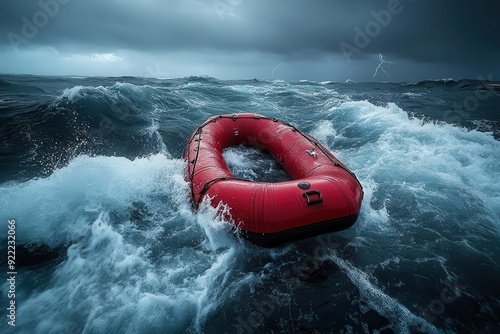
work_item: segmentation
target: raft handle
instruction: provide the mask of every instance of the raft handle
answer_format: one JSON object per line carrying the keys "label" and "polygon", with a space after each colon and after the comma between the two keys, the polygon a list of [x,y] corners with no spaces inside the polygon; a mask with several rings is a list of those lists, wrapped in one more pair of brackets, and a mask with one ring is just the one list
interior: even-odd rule
{"label": "raft handle", "polygon": [[[303,193],[303,197],[305,197],[307,201],[307,204],[310,205],[319,204],[323,202],[323,199],[321,194],[319,190],[313,190]],[[314,195],[317,195],[318,197],[314,199],[311,199],[311,197],[309,197]]]}

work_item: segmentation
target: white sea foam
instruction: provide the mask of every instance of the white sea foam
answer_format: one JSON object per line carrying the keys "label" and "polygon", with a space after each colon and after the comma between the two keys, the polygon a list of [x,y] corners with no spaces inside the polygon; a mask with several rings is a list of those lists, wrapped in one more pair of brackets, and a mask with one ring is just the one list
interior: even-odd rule
{"label": "white sea foam", "polygon": [[224,278],[234,260],[236,249],[232,248],[216,253],[209,250],[200,253],[190,250],[170,248],[167,239],[164,246],[168,251],[163,261],[169,265],[156,266],[148,254],[148,245],[138,245],[126,240],[120,232],[113,227],[108,214],[100,214],[90,228],[90,234],[68,249],[68,258],[54,272],[51,284],[43,291],[35,292],[21,304],[18,313],[19,319],[23,319],[23,326],[34,328],[34,333],[53,333],[73,327],[81,329],[85,332],[152,332],[160,328],[168,332],[178,332],[189,328],[200,332],[200,325],[206,321],[205,317],[218,305],[217,295],[224,286]]}
{"label": "white sea foam", "polygon": [[[333,140],[342,138],[342,136],[338,135],[338,134],[332,122],[328,120],[323,120],[319,121],[314,129],[310,134],[315,138],[325,145],[327,145],[327,143],[330,139]],[[333,141],[332,146],[335,147]]]}
{"label": "white sea foam", "polygon": [[257,176],[256,172],[252,168],[252,160],[247,158],[248,152],[254,151],[254,149],[250,149],[245,151],[232,148],[228,148],[223,152],[223,156],[230,169],[231,170],[237,172],[242,173],[242,177],[251,180],[256,180]]}
{"label": "white sea foam", "polygon": [[[182,170],[182,160],[176,160],[168,159],[163,153],[149,157],[132,160],[119,157],[96,157],[80,156],[71,161],[69,165],[58,170],[48,177],[30,180],[24,183],[14,183],[1,185],[1,190],[3,195],[0,199],[1,207],[9,207],[9,215],[16,218],[23,227],[19,229],[17,237],[21,241],[28,242],[43,243],[54,246],[76,240],[85,235],[90,224],[96,218],[91,212],[102,209],[107,210],[124,210],[133,202],[146,201],[158,191],[164,192],[168,189],[162,183],[173,186],[172,179],[177,180]],[[5,231],[3,224],[1,229]]]}
{"label": "white sea foam", "polygon": [[[442,197],[442,193],[466,193],[481,201],[485,209],[484,213],[494,221],[499,222],[500,212],[500,179],[491,176],[500,174],[500,143],[489,134],[476,131],[470,131],[448,124],[422,123],[419,119],[410,118],[406,112],[394,104],[383,106],[377,106],[365,101],[343,103],[339,108],[331,108],[333,118],[331,122],[336,127],[331,129],[322,122],[316,128],[317,136],[325,138],[331,135],[339,146],[332,146],[333,151],[344,143],[355,143],[359,140],[366,144],[339,151],[338,156],[357,172],[363,184],[389,182],[397,189],[405,189],[415,197],[422,211],[435,209],[436,202],[442,202],[444,212],[450,210],[449,205],[454,205]],[[463,198],[458,197],[455,205],[462,205]],[[460,210],[458,206],[452,209]],[[418,191],[414,192],[416,186]]]}
{"label": "white sea foam", "polygon": [[417,98],[422,96],[424,94],[420,93],[410,92],[406,92],[402,94],[404,95],[402,96],[408,97]]}
{"label": "white sea foam", "polygon": [[71,101],[73,101],[78,98],[82,97],[84,93],[84,87],[82,86],[73,86],[75,87],[65,89],[60,97],[60,99],[62,99],[66,98]]}
{"label": "white sea foam", "polygon": [[[371,280],[369,275],[352,265],[350,262],[343,259],[336,254],[330,254],[329,257],[343,270],[350,280],[359,290],[360,298],[372,309],[394,322],[392,328],[396,333],[412,333],[417,327],[427,333],[441,333],[438,329],[419,316],[414,314],[410,311],[396,299],[387,294],[375,284]],[[363,308],[361,303],[361,312],[365,314],[368,310]]]}
{"label": "white sea foam", "polygon": [[[159,328],[168,332],[179,332],[188,328],[199,333],[207,317],[219,304],[219,296],[230,281],[228,277],[241,245],[239,239],[229,233],[230,227],[217,214],[217,210],[205,204],[198,213],[192,211],[189,205],[187,184],[183,180],[183,161],[170,159],[161,154],[129,161],[125,158],[80,156],[47,178],[2,186],[1,207],[9,207],[9,215],[16,218],[18,226],[18,245],[25,242],[43,243],[52,247],[64,243],[71,242],[66,259],[55,269],[49,282],[40,290],[31,291],[29,296],[24,294],[18,310],[19,322],[34,333],[52,333],[77,331],[92,332],[154,332]],[[26,281],[23,275],[29,275],[29,269],[19,274],[21,280]],[[137,221],[133,220],[136,214],[144,215]],[[133,208],[141,208],[142,213],[134,212]]]}
{"label": "white sea foam", "polygon": [[139,86],[129,83],[121,82],[117,82],[111,86],[83,86],[79,85],[69,88],[64,89],[62,94],[56,98],[56,103],[66,99],[70,101],[74,101],[78,99],[83,98],[91,94],[93,94],[98,97],[102,97],[105,96],[111,98],[117,98],[120,92],[125,92],[131,94],[141,95],[144,94],[145,90],[154,88],[148,85]]}

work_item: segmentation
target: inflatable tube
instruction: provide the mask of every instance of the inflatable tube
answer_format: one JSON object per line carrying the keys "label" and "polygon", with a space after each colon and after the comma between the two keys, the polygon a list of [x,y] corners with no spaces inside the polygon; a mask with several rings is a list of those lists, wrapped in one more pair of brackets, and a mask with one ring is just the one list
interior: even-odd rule
{"label": "inflatable tube", "polygon": [[[283,243],[332,231],[338,231],[349,227],[357,220],[363,196],[362,186],[352,172],[315,139],[291,125],[273,118],[250,113],[245,114],[223,115],[211,117],[194,132],[189,139],[183,156],[186,161],[185,180],[189,182],[193,204],[197,208],[205,196],[209,196],[212,207],[217,207],[221,202],[229,208],[229,216],[242,235],[258,245],[271,247]],[[229,169],[222,155],[224,148],[244,144],[266,150],[278,161],[293,180],[273,183],[249,181],[235,178]]]}

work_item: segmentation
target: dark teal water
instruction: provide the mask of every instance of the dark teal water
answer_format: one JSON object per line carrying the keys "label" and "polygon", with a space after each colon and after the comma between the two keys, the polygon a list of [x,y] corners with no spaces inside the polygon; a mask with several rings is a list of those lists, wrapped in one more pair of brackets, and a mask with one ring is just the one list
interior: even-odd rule
{"label": "dark teal water", "polygon": [[[32,333],[339,333],[499,332],[500,246],[500,85],[496,82],[442,80],[413,83],[358,83],[261,81],[257,80],[222,81],[204,76],[166,80],[135,78],[75,78],[2,75],[0,81],[0,250],[7,251],[7,220],[16,220],[16,328],[7,325],[8,282],[1,284],[1,332]],[[359,220],[352,228],[273,249],[261,249],[231,234],[228,223],[217,217],[215,209],[204,207],[196,213],[190,208],[188,187],[183,179],[182,152],[189,136],[208,116],[241,112],[253,112],[282,119],[315,136],[356,174],[365,188],[365,196]],[[225,158],[236,175],[255,180],[280,180],[286,176],[277,164],[261,151],[239,147],[226,150]],[[7,279],[6,256],[0,264]]]}

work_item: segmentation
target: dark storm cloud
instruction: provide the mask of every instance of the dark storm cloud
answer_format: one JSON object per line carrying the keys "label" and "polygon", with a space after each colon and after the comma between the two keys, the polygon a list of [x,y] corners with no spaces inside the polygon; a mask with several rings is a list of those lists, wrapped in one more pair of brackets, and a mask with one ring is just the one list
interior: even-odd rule
{"label": "dark storm cloud", "polygon": [[[392,58],[418,62],[462,64],[466,66],[486,66],[495,67],[500,53],[500,1],[417,0],[344,0],[273,0],[173,0],[169,1],[151,0],[138,1],[98,0],[46,0],[32,1],[0,0],[0,15],[1,45],[6,49],[17,43],[18,49],[47,46],[62,52],[103,51],[121,49],[144,52],[179,51],[204,52],[211,49],[228,52],[257,52],[281,56],[285,59],[312,59],[345,54],[352,60],[361,59],[381,53]],[[27,21],[34,23],[36,14],[45,7],[58,9],[38,31],[34,37],[24,38],[23,28]]]}

